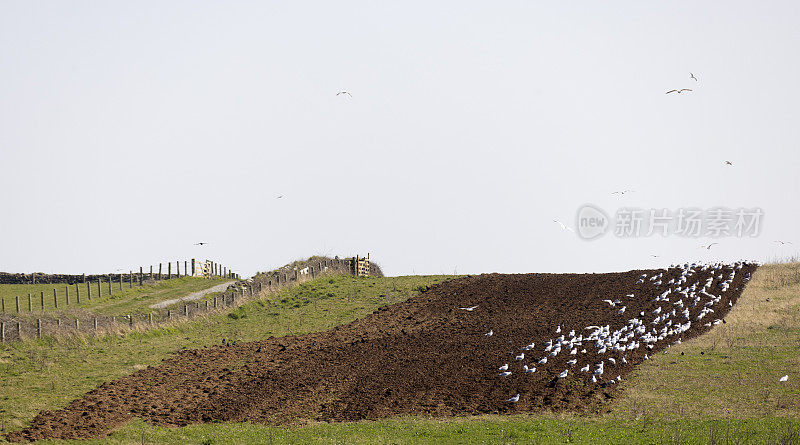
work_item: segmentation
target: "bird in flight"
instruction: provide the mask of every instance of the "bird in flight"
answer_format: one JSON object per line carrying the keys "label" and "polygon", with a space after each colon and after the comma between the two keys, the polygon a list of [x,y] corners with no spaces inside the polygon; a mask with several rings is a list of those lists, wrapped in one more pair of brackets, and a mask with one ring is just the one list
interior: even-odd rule
{"label": "bird in flight", "polygon": [[553,221],[559,224],[562,230],[573,232],[573,229],[572,229],[561,222],[559,221],[554,219]]}
{"label": "bird in flight", "polygon": [[337,93],[336,96],[342,95],[346,95],[352,98],[352,94],[346,91],[341,91]]}
{"label": "bird in flight", "polygon": [[694,74],[690,72],[689,75],[690,73],[690,78],[696,81],[698,81],[698,79],[693,75]]}
{"label": "bird in flight", "polygon": [[731,167],[733,165],[731,161],[727,160],[725,162],[726,165],[730,165]]}
{"label": "bird in flight", "polygon": [[200,242],[198,243],[193,244],[196,245],[200,245],[200,246],[208,244],[207,242]]}
{"label": "bird in flight", "polygon": [[720,244],[715,242],[716,243],[711,243],[708,245],[702,245],[699,247],[709,250],[711,249],[711,247],[717,244]]}
{"label": "bird in flight", "polygon": [[276,199],[282,199],[283,197],[283,195],[278,195]]}
{"label": "bird in flight", "polygon": [[611,193],[613,194],[617,194],[624,195],[625,193],[634,192],[634,190],[623,190],[621,191],[615,191]]}
{"label": "bird in flight", "polygon": [[667,91],[666,94],[669,94],[673,92],[677,92],[679,94],[685,91],[693,91],[692,89],[684,88],[682,89],[675,89]]}
{"label": "bird in flight", "polygon": [[779,240],[775,240],[774,242],[779,243],[782,245],[788,244],[792,244],[791,242],[787,242]]}

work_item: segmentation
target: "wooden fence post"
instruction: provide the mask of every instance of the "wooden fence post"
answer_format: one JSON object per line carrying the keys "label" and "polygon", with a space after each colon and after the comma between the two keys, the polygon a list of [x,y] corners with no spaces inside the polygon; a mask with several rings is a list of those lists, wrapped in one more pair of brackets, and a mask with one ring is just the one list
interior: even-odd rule
{"label": "wooden fence post", "polygon": [[194,277],[196,276],[196,267],[195,260],[193,257],[191,260],[191,276]]}
{"label": "wooden fence post", "polygon": [[38,319],[37,317],[36,324],[36,336],[37,338],[41,338],[41,319]]}
{"label": "wooden fence post", "polygon": [[94,316],[93,319],[93,329],[95,333],[97,332],[98,328],[98,320],[96,316]]}
{"label": "wooden fence post", "polygon": [[217,309],[217,298],[215,295],[213,298],[213,308]]}
{"label": "wooden fence post", "polygon": [[28,293],[28,311],[31,312],[32,310],[32,294],[30,293]]}
{"label": "wooden fence post", "polygon": [[0,322],[0,343],[5,343],[5,322],[1,321]]}
{"label": "wooden fence post", "polygon": [[171,310],[167,310],[167,319],[168,321],[171,320]]}
{"label": "wooden fence post", "polygon": [[0,300],[2,300],[2,313],[5,313],[5,302],[4,297]]}
{"label": "wooden fence post", "polygon": [[102,297],[101,277],[98,276],[97,289],[97,296],[98,298]]}
{"label": "wooden fence post", "polygon": [[158,272],[158,280],[161,280],[162,278],[162,263],[159,263]]}
{"label": "wooden fence post", "polygon": [[77,304],[80,304],[80,289],[78,284],[76,282],[76,296]]}
{"label": "wooden fence post", "polygon": [[56,289],[53,289],[54,306],[56,310],[57,308],[58,310],[58,305],[57,298]]}
{"label": "wooden fence post", "polygon": [[133,286],[134,276],[132,271],[129,271],[129,288],[132,288]]}
{"label": "wooden fence post", "polygon": [[153,278],[153,267],[154,266],[150,265],[150,269],[149,278],[151,281]]}
{"label": "wooden fence post", "polygon": [[168,262],[168,276],[167,278],[168,280],[172,278],[171,275],[171,262]]}
{"label": "wooden fence post", "polygon": [[18,313],[20,312],[19,297],[20,296],[16,296],[15,298],[16,304],[16,312]]}
{"label": "wooden fence post", "polygon": [[208,311],[209,307],[208,299],[207,301],[206,299],[204,304],[205,308],[205,311]]}
{"label": "wooden fence post", "polygon": [[21,329],[21,323],[22,322],[18,321],[16,323],[16,328],[17,336],[20,341],[22,340]]}
{"label": "wooden fence post", "polygon": [[69,305],[69,286],[65,286],[66,304]]}
{"label": "wooden fence post", "polygon": [[134,323],[132,315],[128,315],[127,318],[128,316],[129,325],[129,329],[133,329],[134,325]]}
{"label": "wooden fence post", "polygon": [[180,261],[176,261],[176,277],[179,278],[180,278]]}
{"label": "wooden fence post", "polygon": [[[70,302],[69,299],[68,288],[66,288],[67,291],[65,295],[65,305],[68,306],[69,306]],[[55,288],[54,291],[55,293]]]}
{"label": "wooden fence post", "polygon": [[75,328],[77,332],[80,328],[79,324],[79,320],[77,317],[75,320]]}
{"label": "wooden fence post", "polygon": [[188,317],[188,305],[184,304],[184,316],[187,317]]}
{"label": "wooden fence post", "polygon": [[140,266],[139,277],[139,285],[142,286],[143,284],[143,270],[142,266]]}
{"label": "wooden fence post", "polygon": [[86,275],[84,272],[82,275],[82,283],[86,283]]}
{"label": "wooden fence post", "polygon": [[86,283],[87,287],[87,295],[88,301],[91,301],[91,283],[87,281]]}
{"label": "wooden fence post", "polygon": [[62,319],[58,318],[56,319],[57,327],[57,328],[61,329],[61,320]]}
{"label": "wooden fence post", "polygon": [[43,311],[45,310],[44,301],[44,293],[42,290],[40,293],[40,300],[41,310]]}
{"label": "wooden fence post", "polygon": [[119,290],[122,291],[123,287],[123,275],[124,274],[120,273],[119,280]]}
{"label": "wooden fence post", "polygon": [[148,313],[148,324],[151,325],[152,325],[152,313]]}
{"label": "wooden fence post", "polygon": [[184,262],[184,276],[185,276],[189,275],[188,266],[188,262],[186,259]]}
{"label": "wooden fence post", "polygon": [[108,277],[108,283],[109,295],[112,295],[113,291],[112,287],[112,283],[113,279],[111,274],[109,274]]}

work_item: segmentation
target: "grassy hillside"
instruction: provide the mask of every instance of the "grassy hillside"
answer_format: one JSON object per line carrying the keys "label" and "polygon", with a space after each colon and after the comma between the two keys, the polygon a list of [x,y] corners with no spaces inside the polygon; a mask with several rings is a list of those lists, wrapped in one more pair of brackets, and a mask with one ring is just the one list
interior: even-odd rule
{"label": "grassy hillside", "polygon": [[[206,424],[175,428],[155,427],[136,420],[120,429],[101,443],[436,443],[720,443],[800,443],[800,263],[760,267],[726,321],[707,334],[674,347],[643,364],[625,383],[620,399],[612,403],[608,414],[590,417],[565,414],[486,416],[445,421],[422,418],[404,418],[342,424],[312,424],[297,428],[283,428],[249,424]],[[406,299],[426,286],[452,277],[336,278],[318,279],[226,313],[161,329],[119,337],[46,340],[7,345],[0,349],[0,429],[5,432],[19,427],[41,409],[57,408],[106,380],[158,362],[172,352],[184,348],[196,348],[219,343],[222,338],[246,341],[265,337],[322,330],[364,316],[379,307]],[[777,378],[788,373],[789,381],[781,384]]]}
{"label": "grassy hillside", "polygon": [[381,306],[404,300],[430,285],[448,277],[357,278],[348,276],[323,277],[275,294],[262,301],[253,301],[231,311],[148,331],[132,332],[125,336],[109,336],[97,338],[83,335],[56,339],[49,338],[0,345],[0,432],[4,433],[21,426],[40,410],[57,408],[108,380],[128,374],[139,368],[157,364],[172,353],[185,348],[199,348],[220,343],[222,339],[248,341],[264,338],[273,335],[278,336],[330,329],[336,325],[349,322],[372,312]]}
{"label": "grassy hillside", "polygon": [[[112,286],[113,290],[110,295],[107,282],[100,286],[101,293],[98,297],[97,283],[91,285],[92,300],[87,299],[87,284],[74,285],[34,284],[25,285],[7,284],[0,285],[0,298],[5,299],[5,313],[16,313],[15,296],[20,298],[20,316],[28,316],[28,293],[32,294],[31,315],[41,314],[41,293],[44,292],[44,308],[47,313],[56,311],[54,303],[54,288],[59,302],[58,311],[64,313],[86,310],[105,315],[123,315],[139,312],[149,312],[148,306],[154,303],[184,296],[230,280],[222,278],[210,278],[182,277],[139,286],[135,282],[132,288],[124,282],[121,291],[117,282]],[[69,288],[70,306],[66,305],[67,288]],[[77,302],[76,285],[80,290],[80,303]]]}

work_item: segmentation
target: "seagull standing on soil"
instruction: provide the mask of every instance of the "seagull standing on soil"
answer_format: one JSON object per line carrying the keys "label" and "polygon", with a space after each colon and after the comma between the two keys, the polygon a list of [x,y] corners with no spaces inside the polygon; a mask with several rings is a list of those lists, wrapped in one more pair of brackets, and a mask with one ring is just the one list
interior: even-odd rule
{"label": "seagull standing on soil", "polygon": [[788,375],[785,375],[779,379],[779,382],[784,382],[788,381]]}
{"label": "seagull standing on soil", "polygon": [[520,394],[516,394],[516,395],[510,398],[505,400],[507,402],[515,403],[516,402],[519,400]]}
{"label": "seagull standing on soil", "polygon": [[492,336],[493,334],[493,330],[491,330],[485,334],[484,335],[488,337]]}
{"label": "seagull standing on soil", "polygon": [[530,367],[530,368],[526,365],[524,365],[523,368],[524,372],[527,373],[533,373],[537,370],[536,369],[535,367]]}
{"label": "seagull standing on soil", "polygon": [[502,377],[508,376],[512,374],[510,371],[504,371],[499,374],[499,376],[504,376]]}
{"label": "seagull standing on soil", "polygon": [[524,353],[519,353],[521,354],[517,356],[516,355],[515,360],[523,360],[525,356],[525,354]]}
{"label": "seagull standing on soil", "polygon": [[500,371],[507,371],[509,366],[508,364],[505,364],[497,369]]}
{"label": "seagull standing on soil", "polygon": [[459,307],[459,309],[464,310],[470,312],[471,312],[477,308],[479,306],[477,305],[469,307]]}
{"label": "seagull standing on soil", "polygon": [[566,368],[564,371],[560,373],[558,377],[561,378],[566,378],[568,373],[568,371]]}

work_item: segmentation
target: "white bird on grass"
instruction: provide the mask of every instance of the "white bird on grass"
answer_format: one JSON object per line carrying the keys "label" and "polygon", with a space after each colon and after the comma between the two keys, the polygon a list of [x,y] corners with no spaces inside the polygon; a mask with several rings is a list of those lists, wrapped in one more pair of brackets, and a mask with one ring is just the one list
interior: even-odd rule
{"label": "white bird on grass", "polygon": [[527,373],[533,373],[537,370],[536,369],[535,367],[530,367],[530,368],[526,365],[524,365],[523,368],[524,372]]}
{"label": "white bird on grass", "polygon": [[558,377],[561,378],[566,378],[568,373],[568,371],[566,368],[564,371],[560,373]]}
{"label": "white bird on grass", "polygon": [[785,375],[779,379],[779,382],[784,382],[788,381],[788,375]]}
{"label": "white bird on grass", "polygon": [[488,337],[492,336],[493,334],[493,330],[491,330],[485,334],[484,335]]}
{"label": "white bird on grass", "polygon": [[507,371],[509,367],[509,365],[507,364],[505,364],[497,369],[500,371]]}
{"label": "white bird on grass", "polygon": [[568,361],[567,360],[567,364],[571,366],[573,366],[577,363],[577,359],[573,359]]}
{"label": "white bird on grass", "polygon": [[606,300],[602,300],[602,301],[608,303],[611,307],[615,306],[615,303],[613,301],[609,299],[604,299]]}
{"label": "white bird on grass", "polygon": [[581,367],[580,372],[588,372],[590,367],[589,364],[586,364],[582,369]]}
{"label": "white bird on grass", "polygon": [[514,403],[518,401],[520,397],[520,394],[516,394],[516,395],[504,401]]}
{"label": "white bird on grass", "polygon": [[547,357],[544,357],[538,361],[537,364],[543,364],[547,363]]}
{"label": "white bird on grass", "polygon": [[515,357],[515,360],[523,360],[525,356],[525,354],[524,353],[520,353],[519,355]]}
{"label": "white bird on grass", "polygon": [[508,376],[512,374],[510,371],[504,371],[506,372],[502,372],[498,375],[503,377]]}
{"label": "white bird on grass", "polygon": [[459,307],[459,309],[464,310],[470,312],[474,310],[479,306],[477,305],[469,307]]}

